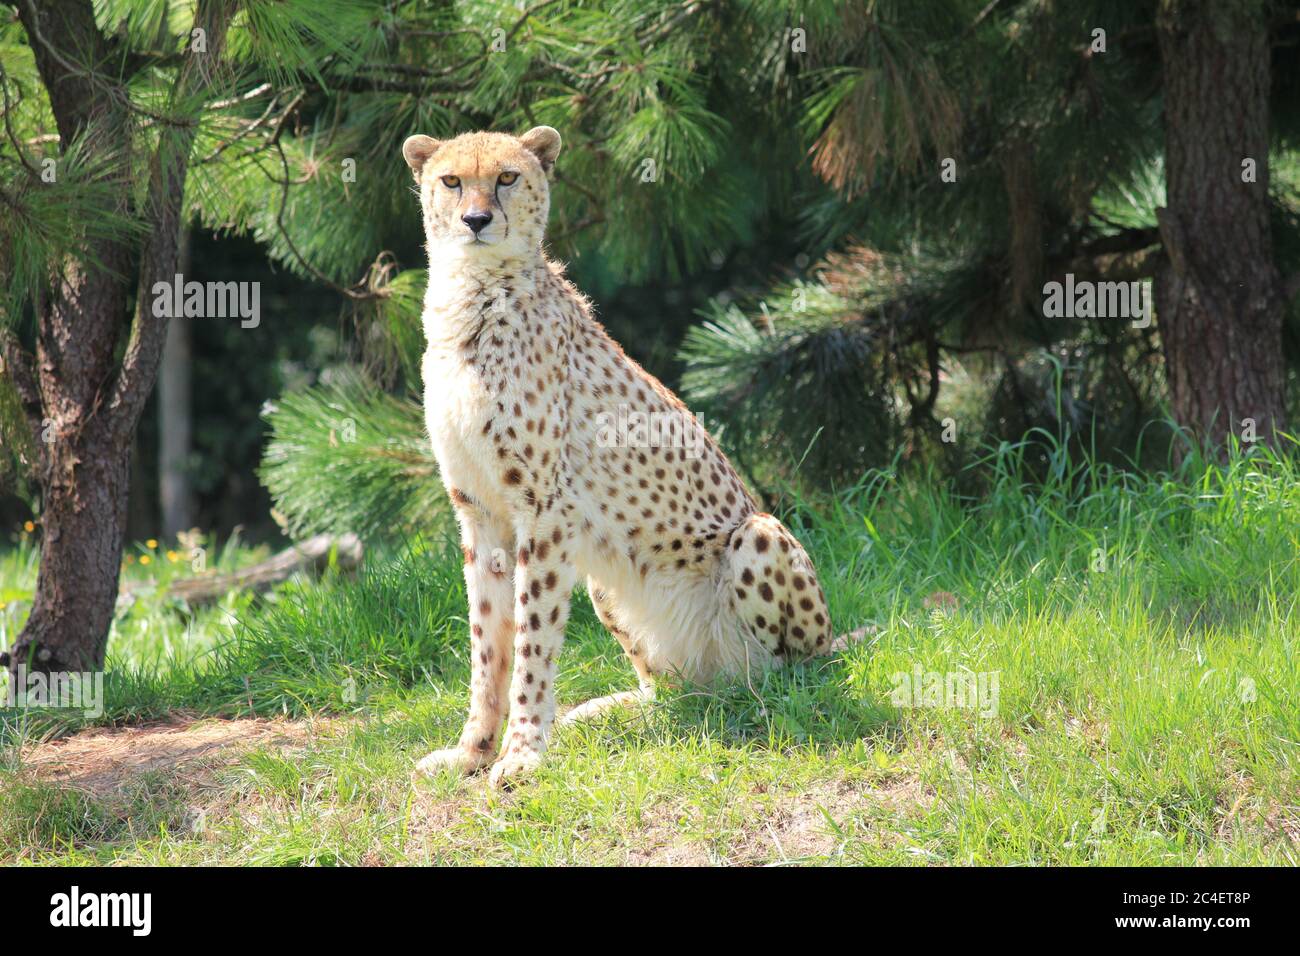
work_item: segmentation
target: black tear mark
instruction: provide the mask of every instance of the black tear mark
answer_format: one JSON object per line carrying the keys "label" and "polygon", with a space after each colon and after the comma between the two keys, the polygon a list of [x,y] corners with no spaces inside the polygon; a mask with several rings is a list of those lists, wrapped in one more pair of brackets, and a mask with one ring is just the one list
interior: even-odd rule
{"label": "black tear mark", "polygon": [[494,187],[494,199],[497,207],[501,212],[502,217],[505,224],[505,230],[502,238],[507,240],[510,230],[510,223],[509,218],[500,199],[499,192],[501,185],[499,182]]}

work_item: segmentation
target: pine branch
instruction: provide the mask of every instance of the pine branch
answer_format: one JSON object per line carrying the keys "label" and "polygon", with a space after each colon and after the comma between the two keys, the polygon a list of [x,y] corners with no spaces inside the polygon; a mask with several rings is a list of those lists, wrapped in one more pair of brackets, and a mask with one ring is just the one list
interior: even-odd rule
{"label": "pine branch", "polygon": [[414,403],[393,398],[362,378],[345,374],[333,383],[280,397],[265,415],[271,432],[260,475],[290,533],[298,536],[317,533],[354,531],[364,538],[396,537],[425,530],[449,514],[425,431],[422,410]]}
{"label": "pine branch", "polygon": [[[180,243],[184,189],[191,152],[197,132],[197,112],[192,124],[162,131],[151,162],[145,214],[149,229],[142,254],[136,312],[127,348],[107,404],[120,440],[129,441],[156,378],[166,336],[168,317],[155,315],[145,290],[152,290],[156,283],[168,281],[176,274]],[[200,0],[195,13],[194,26],[207,34],[207,53],[191,55],[181,69],[174,88],[172,102],[197,102],[212,86],[220,69],[227,31],[238,6],[234,0]]]}
{"label": "pine branch", "polygon": [[1152,228],[1124,229],[1112,235],[1102,237],[1086,244],[1079,250],[1083,256],[1094,257],[1119,253],[1137,252],[1161,242],[1159,228]]}
{"label": "pine branch", "polygon": [[280,182],[281,194],[275,221],[280,237],[301,266],[316,279],[343,296],[354,301],[363,301],[383,296],[382,290],[359,288],[349,288],[339,285],[309,262],[297,247],[284,224],[284,216],[290,190],[289,165],[278,136],[272,141],[284,171],[284,179]]}
{"label": "pine branch", "polygon": [[1055,275],[1070,272],[1104,281],[1134,281],[1153,277],[1164,252],[1159,228],[1123,229],[1112,235],[1104,236],[1083,244],[1067,256],[1059,257],[1046,267],[1046,271]]}

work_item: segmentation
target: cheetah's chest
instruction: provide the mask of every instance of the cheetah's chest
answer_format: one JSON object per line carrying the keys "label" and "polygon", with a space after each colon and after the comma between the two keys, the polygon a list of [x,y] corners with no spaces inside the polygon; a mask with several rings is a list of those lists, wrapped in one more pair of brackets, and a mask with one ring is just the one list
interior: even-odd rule
{"label": "cheetah's chest", "polygon": [[445,338],[431,337],[424,357],[425,409],[429,436],[445,482],[468,493],[503,516],[509,512],[509,497],[523,488],[538,487],[541,477],[559,463],[562,434],[558,426],[563,381],[556,351],[543,330],[520,313],[491,316],[470,333]]}

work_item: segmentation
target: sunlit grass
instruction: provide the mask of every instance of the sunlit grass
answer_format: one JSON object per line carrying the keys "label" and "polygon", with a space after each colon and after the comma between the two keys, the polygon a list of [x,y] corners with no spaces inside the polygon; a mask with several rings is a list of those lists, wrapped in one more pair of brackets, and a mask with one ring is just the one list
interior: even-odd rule
{"label": "sunlit grass", "polygon": [[[1147,478],[1052,458],[1045,482],[1024,482],[1020,447],[1004,447],[977,465],[988,491],[977,501],[962,500],[942,483],[875,472],[830,502],[793,501],[783,515],[813,552],[839,631],[872,624],[876,630],[841,656],[737,682],[670,690],[645,711],[557,732],[549,761],[532,782],[505,796],[449,775],[413,787],[410,767],[426,750],[454,741],[464,712],[468,672],[460,556],[454,542],[435,535],[371,560],[359,575],[282,588],[275,596],[204,613],[210,651],[149,657],[144,643],[109,681],[108,721],[125,721],[178,708],[229,716],[334,715],[341,718],[299,750],[261,748],[214,772],[214,783],[194,791],[160,787],[95,798],[34,779],[12,754],[0,806],[0,860],[53,862],[398,863],[834,862],[900,864],[1297,863],[1300,670],[1295,647],[1300,629],[1300,478],[1292,461],[1255,451],[1221,466],[1190,458],[1175,474]],[[556,688],[563,706],[634,684],[632,672],[579,593]],[[997,697],[986,708],[910,706],[894,698],[900,674],[996,674]],[[130,609],[118,629],[174,640],[194,623],[176,608],[143,604]],[[33,574],[31,559],[10,551],[0,565]]]}

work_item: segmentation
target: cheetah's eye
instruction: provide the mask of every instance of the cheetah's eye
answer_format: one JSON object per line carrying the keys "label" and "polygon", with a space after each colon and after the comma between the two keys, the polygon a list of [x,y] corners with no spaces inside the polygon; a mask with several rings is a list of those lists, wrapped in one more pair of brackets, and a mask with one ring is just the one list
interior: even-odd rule
{"label": "cheetah's eye", "polygon": [[453,189],[460,187],[460,181],[459,177],[453,175],[441,176],[441,180],[446,187]]}
{"label": "cheetah's eye", "polygon": [[499,185],[508,186],[514,184],[518,178],[519,174],[516,172],[504,172],[499,175],[498,181]]}

